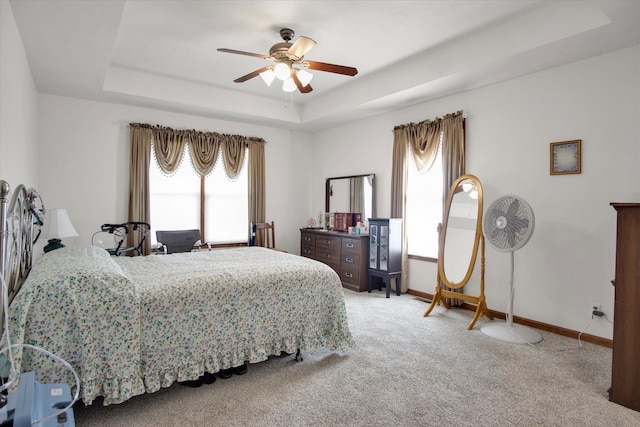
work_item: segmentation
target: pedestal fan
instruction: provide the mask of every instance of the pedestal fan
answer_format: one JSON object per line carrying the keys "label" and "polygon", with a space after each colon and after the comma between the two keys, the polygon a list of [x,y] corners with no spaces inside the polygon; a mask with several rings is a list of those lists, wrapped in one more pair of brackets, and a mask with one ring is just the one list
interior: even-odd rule
{"label": "pedestal fan", "polygon": [[510,294],[506,322],[488,324],[481,327],[481,331],[487,335],[500,340],[515,343],[536,343],[542,340],[542,336],[533,329],[513,323],[514,283],[514,253],[528,242],[533,232],[535,221],[533,211],[527,202],[517,196],[507,195],[499,198],[490,205],[484,217],[483,226],[483,231],[487,242],[498,251],[510,253],[511,261]]}

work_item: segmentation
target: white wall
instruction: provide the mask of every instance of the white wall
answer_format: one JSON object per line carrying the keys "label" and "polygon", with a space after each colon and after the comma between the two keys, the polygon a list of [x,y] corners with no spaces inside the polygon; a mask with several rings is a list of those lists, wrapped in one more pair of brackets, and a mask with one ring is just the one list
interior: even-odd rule
{"label": "white wall", "polygon": [[311,151],[309,135],[293,132],[149,109],[88,101],[44,94],[39,96],[40,164],[40,192],[48,207],[65,207],[80,235],[65,242],[71,245],[89,244],[92,234],[104,223],[122,222],[127,221],[129,153],[129,123],[136,122],[162,125],[180,129],[190,129],[262,137],[268,142],[265,147],[266,167],[266,218],[276,222],[276,241],[279,247],[298,254],[300,227],[305,226],[311,170],[306,163]]}
{"label": "white wall", "polygon": [[[329,176],[369,173],[377,174],[377,214],[383,217],[390,212],[392,130],[396,125],[430,119],[459,110],[467,111],[467,172],[478,176],[483,184],[486,208],[501,195],[515,194],[524,198],[532,205],[536,218],[535,231],[529,243],[515,254],[516,315],[581,332],[591,318],[589,307],[591,303],[600,303],[611,320],[613,316],[613,285],[615,250],[615,211],[608,204],[615,201],[640,202],[640,141],[638,127],[640,116],[640,46],[609,54],[379,116],[313,135],[313,207],[318,210],[324,202],[324,179]],[[489,308],[506,312],[509,292],[510,261],[508,255],[486,246],[486,294]],[[549,176],[549,143],[574,139],[582,139],[582,173],[578,175]],[[409,289],[433,294],[435,286],[436,269],[434,264],[411,260]],[[589,327],[588,333],[612,339],[612,324],[597,318]],[[466,291],[477,295],[480,276],[476,273]]]}
{"label": "white wall", "polygon": [[24,184],[29,187],[38,185],[37,142],[37,93],[26,57],[23,44],[16,26],[9,1],[0,1],[0,161],[0,178],[8,182],[13,190],[17,184]]}

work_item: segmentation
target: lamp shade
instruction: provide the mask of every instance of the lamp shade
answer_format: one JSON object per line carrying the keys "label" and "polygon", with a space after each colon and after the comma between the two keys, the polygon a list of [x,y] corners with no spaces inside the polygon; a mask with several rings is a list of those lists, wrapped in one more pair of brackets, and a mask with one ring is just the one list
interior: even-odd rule
{"label": "lamp shade", "polygon": [[67,209],[51,209],[47,211],[47,217],[45,220],[45,227],[48,243],[44,248],[45,253],[64,247],[60,240],[63,238],[79,236],[72,223],[66,210]]}
{"label": "lamp shade", "polygon": [[274,71],[275,75],[275,77],[279,79],[284,81],[285,80],[291,76],[291,70],[287,64],[283,63],[278,63],[275,67]]}
{"label": "lamp shade", "polygon": [[290,77],[284,81],[283,84],[282,88],[284,92],[291,92],[296,91],[297,87],[292,77]]}
{"label": "lamp shade", "polygon": [[270,86],[276,76],[274,71],[272,71],[274,70],[270,68],[265,71],[259,74],[260,76],[267,85],[268,86]]}
{"label": "lamp shade", "polygon": [[313,77],[313,74],[305,70],[301,69],[297,71],[297,75],[303,87],[305,87],[309,84]]}
{"label": "lamp shade", "polygon": [[58,239],[79,236],[70,219],[66,209],[51,209],[48,211],[49,215],[49,228],[47,236],[48,239]]}

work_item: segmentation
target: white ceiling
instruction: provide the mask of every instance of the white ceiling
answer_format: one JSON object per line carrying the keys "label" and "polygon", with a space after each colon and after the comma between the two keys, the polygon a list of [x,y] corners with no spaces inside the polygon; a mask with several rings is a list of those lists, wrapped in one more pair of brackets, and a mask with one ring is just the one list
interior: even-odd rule
{"label": "white ceiling", "polygon": [[[328,127],[482,86],[630,46],[640,44],[640,1],[455,0],[439,1],[277,1],[10,0],[38,92],[134,105],[313,132]],[[267,55],[271,45],[282,41],[278,32],[284,26],[317,42],[304,59],[357,67],[356,77],[313,71],[312,93],[286,95],[275,82],[270,88],[259,78],[236,84],[232,80],[269,64],[264,59],[216,51],[221,47]]]}

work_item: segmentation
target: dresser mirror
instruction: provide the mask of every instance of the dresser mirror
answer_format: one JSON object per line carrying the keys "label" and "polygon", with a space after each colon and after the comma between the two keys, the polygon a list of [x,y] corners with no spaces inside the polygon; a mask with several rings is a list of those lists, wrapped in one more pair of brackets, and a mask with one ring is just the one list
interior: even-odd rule
{"label": "dresser mirror", "polygon": [[325,199],[325,212],[352,212],[361,213],[363,220],[370,218],[375,217],[375,174],[358,175],[335,177],[326,179]]}
{"label": "dresser mirror", "polygon": [[[438,277],[435,294],[432,303],[424,316],[428,316],[436,304],[451,308],[447,298],[460,300],[477,305],[476,313],[468,329],[472,329],[480,315],[484,314],[491,319],[493,318],[486,305],[484,294],[484,238],[482,230],[483,196],[481,181],[473,175],[461,175],[453,184],[448,194],[444,212],[443,225],[440,234],[438,265]],[[461,293],[461,289],[467,284],[473,272],[478,254],[479,248],[481,261],[480,296],[473,296]]]}

